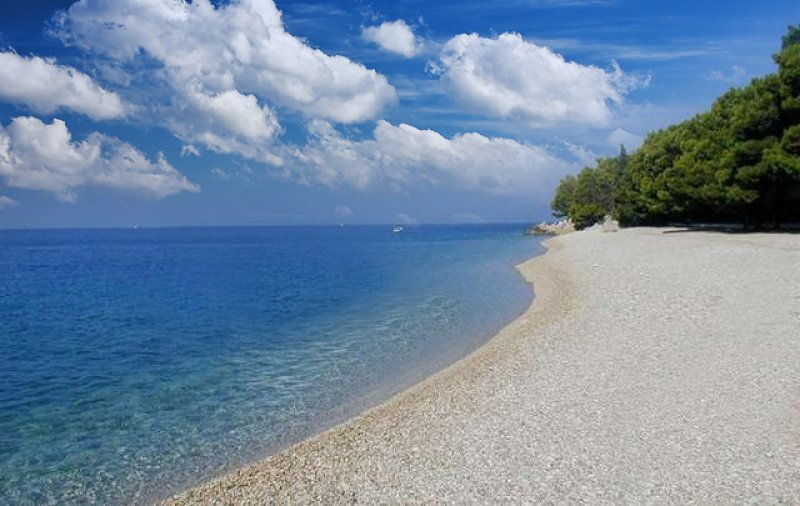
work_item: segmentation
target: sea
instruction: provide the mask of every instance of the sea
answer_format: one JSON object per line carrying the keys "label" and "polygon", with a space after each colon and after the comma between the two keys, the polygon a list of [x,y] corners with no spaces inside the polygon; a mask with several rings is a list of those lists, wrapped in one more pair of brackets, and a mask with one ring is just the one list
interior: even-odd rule
{"label": "sea", "polygon": [[514,266],[543,250],[538,238],[523,235],[522,225],[407,226],[400,234],[385,226],[359,226],[0,230],[0,504],[131,504],[152,502],[273,453],[375,405],[473,351],[527,308],[534,294]]}

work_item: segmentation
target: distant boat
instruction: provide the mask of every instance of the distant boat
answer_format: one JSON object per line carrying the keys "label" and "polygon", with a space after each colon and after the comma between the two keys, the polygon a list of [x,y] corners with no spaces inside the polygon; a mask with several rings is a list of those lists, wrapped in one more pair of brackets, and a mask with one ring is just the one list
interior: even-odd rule
{"label": "distant boat", "polygon": [[393,228],[392,232],[395,233],[400,233],[404,231],[404,228],[400,225],[395,225]]}

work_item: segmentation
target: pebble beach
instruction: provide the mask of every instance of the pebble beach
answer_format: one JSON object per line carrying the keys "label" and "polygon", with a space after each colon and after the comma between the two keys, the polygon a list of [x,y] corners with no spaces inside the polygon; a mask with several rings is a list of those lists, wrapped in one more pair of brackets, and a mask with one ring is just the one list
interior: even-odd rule
{"label": "pebble beach", "polygon": [[612,233],[585,231],[549,239],[547,253],[518,266],[521,274],[534,285],[535,299],[531,307],[476,352],[356,418],[279,453],[166,500],[164,504],[459,503],[587,502],[598,503],[800,503],[800,234],[729,234],[668,229],[636,228]]}

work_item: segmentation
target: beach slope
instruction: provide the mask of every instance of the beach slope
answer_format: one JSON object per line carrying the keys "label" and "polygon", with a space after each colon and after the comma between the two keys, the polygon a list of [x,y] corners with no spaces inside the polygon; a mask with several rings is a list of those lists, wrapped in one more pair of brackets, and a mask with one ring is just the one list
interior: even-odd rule
{"label": "beach slope", "polygon": [[657,229],[628,229],[617,233],[581,232],[549,240],[549,252],[520,266],[521,273],[534,284],[536,298],[532,307],[479,350],[408,391],[350,421],[275,456],[172,498],[169,503],[260,504],[266,503],[563,502],[800,502],[800,235],[733,234]]}

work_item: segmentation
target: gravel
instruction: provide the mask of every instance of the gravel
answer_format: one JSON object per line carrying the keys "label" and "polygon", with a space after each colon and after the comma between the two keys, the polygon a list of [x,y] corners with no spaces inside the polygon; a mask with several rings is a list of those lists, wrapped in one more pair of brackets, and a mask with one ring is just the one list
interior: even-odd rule
{"label": "gravel", "polygon": [[481,503],[560,502],[623,503],[800,503],[800,235],[735,234],[640,228],[611,233],[580,232],[549,240],[550,252],[519,266],[522,273],[535,284],[535,305],[477,352],[359,417],[277,455],[172,498],[171,504],[358,503]]}

